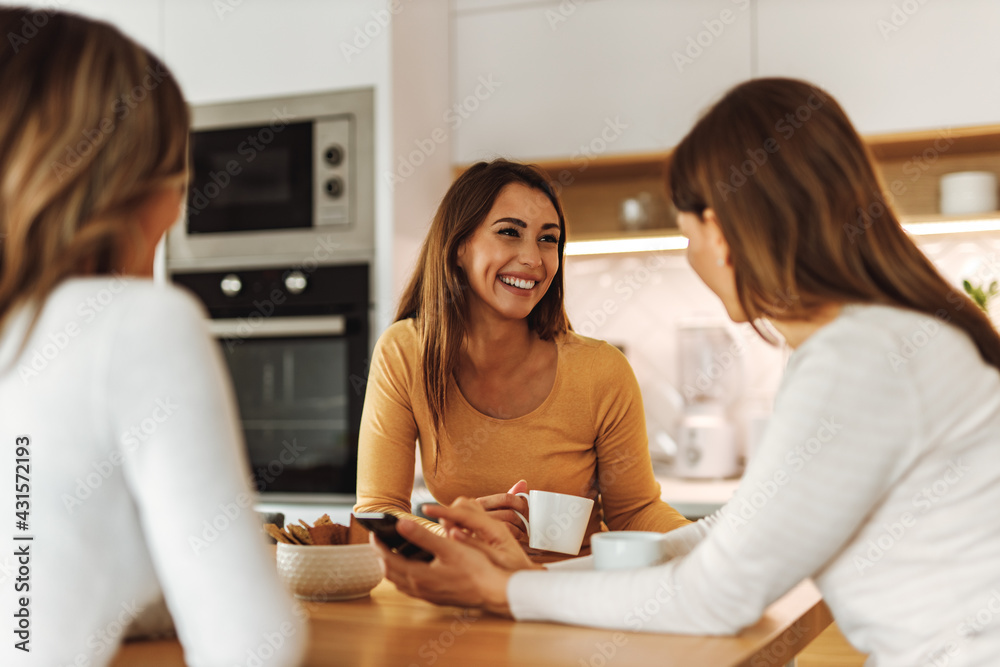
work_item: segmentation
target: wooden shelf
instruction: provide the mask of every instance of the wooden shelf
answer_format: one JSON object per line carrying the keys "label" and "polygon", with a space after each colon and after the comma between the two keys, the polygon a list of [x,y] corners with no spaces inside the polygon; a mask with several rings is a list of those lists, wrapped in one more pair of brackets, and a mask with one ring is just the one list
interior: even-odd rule
{"label": "wooden shelf", "polygon": [[[612,155],[593,158],[553,159],[534,161],[557,185],[567,221],[569,241],[635,239],[676,234],[675,213],[666,188],[666,166],[670,151],[650,153]],[[1000,176],[1000,124],[873,135],[864,137],[881,171],[890,200],[905,223],[932,223],[1000,218],[1000,212],[975,216],[947,217],[939,214],[939,182],[942,175],[950,172],[976,170],[990,171]],[[651,226],[638,230],[626,230],[620,222],[620,203],[644,193],[656,202]],[[459,165],[455,170],[457,176],[468,167]]]}

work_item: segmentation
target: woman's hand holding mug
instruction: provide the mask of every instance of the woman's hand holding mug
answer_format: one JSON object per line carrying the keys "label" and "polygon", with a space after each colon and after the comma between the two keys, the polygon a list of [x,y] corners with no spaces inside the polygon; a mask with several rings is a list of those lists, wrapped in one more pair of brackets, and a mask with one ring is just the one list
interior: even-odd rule
{"label": "woman's hand holding mug", "polygon": [[518,513],[524,516],[528,516],[528,503],[525,498],[516,494],[527,493],[528,487],[525,480],[520,480],[506,493],[497,494],[481,497],[476,499],[479,504],[493,519],[503,522],[521,545],[527,547],[529,542],[528,535],[525,529],[525,525],[519,517]]}

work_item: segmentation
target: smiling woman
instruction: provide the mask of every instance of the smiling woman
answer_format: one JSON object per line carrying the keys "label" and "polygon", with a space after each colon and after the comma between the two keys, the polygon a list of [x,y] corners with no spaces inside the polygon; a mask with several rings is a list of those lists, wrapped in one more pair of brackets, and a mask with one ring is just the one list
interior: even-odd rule
{"label": "smiling woman", "polygon": [[[381,511],[409,517],[415,455],[418,445],[428,488],[439,502],[449,503],[459,496],[470,496],[526,543],[524,527],[514,511],[527,514],[527,502],[515,494],[533,488],[595,499],[582,551],[589,552],[589,535],[605,529],[669,531],[688,522],[660,499],[649,458],[641,398],[632,370],[622,354],[611,345],[572,333],[563,305],[562,258],[565,241],[565,224],[560,204],[544,175],[536,168],[504,160],[475,164],[452,185],[437,212],[394,324],[381,337],[373,355],[360,436],[357,511]],[[553,557],[529,551],[537,560]]]}

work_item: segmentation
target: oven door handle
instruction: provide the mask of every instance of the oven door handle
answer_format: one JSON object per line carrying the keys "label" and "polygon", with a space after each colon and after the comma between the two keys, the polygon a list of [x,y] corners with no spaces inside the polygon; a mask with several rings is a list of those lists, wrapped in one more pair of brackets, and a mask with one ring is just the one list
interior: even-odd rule
{"label": "oven door handle", "polygon": [[209,330],[215,337],[229,339],[276,337],[305,337],[340,336],[346,332],[346,318],[340,314],[332,316],[296,317],[276,317],[269,319],[262,319],[255,322],[246,318],[208,320]]}

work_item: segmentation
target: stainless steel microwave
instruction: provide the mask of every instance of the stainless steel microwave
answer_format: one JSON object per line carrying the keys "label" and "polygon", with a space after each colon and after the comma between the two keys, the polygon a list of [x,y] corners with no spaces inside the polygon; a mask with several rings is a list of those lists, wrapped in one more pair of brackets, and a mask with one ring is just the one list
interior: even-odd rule
{"label": "stainless steel microwave", "polygon": [[192,176],[183,217],[168,235],[166,253],[170,268],[183,271],[216,267],[290,264],[305,261],[321,247],[327,254],[332,248],[339,259],[372,257],[374,246],[374,171],[373,92],[370,88],[208,105],[193,107],[190,152]]}

